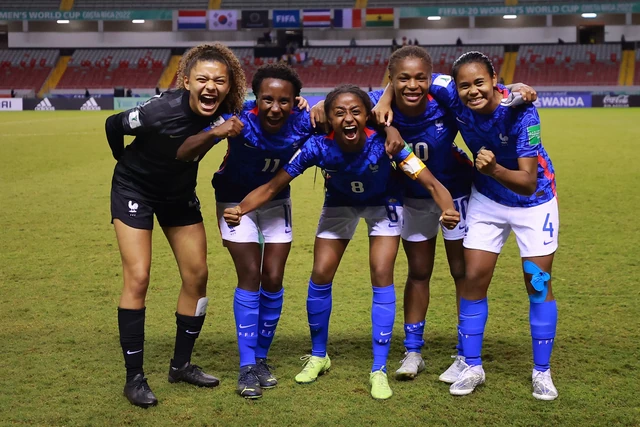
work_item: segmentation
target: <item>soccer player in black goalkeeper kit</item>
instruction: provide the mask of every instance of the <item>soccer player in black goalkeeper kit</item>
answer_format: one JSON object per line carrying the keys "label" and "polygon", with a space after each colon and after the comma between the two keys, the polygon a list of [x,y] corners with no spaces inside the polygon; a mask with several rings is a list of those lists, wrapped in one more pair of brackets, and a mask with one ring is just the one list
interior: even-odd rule
{"label": "soccer player in black goalkeeper kit", "polygon": [[[199,202],[195,190],[199,157],[185,163],[176,159],[176,151],[185,139],[208,126],[214,126],[218,139],[237,136],[242,128],[241,122],[234,116],[225,122],[220,115],[241,110],[246,88],[245,77],[239,62],[229,49],[219,44],[204,44],[191,49],[182,57],[177,76],[177,88],[155,97],[138,107],[109,117],[106,122],[106,135],[114,157],[117,161],[113,176],[111,194],[111,213],[122,261],[124,284],[118,309],[119,332],[126,370],[125,396],[134,405],[146,408],[158,403],[148,384],[143,372],[145,299],[149,283],[153,221],[155,215],[174,253],[182,280],[176,313],[177,328],[174,354],[169,371],[169,383],[185,382],[199,386],[216,387],[220,381],[190,362],[193,347],[204,323],[207,302],[206,289],[208,276],[206,238]],[[125,148],[123,135],[135,135],[134,141]]]}

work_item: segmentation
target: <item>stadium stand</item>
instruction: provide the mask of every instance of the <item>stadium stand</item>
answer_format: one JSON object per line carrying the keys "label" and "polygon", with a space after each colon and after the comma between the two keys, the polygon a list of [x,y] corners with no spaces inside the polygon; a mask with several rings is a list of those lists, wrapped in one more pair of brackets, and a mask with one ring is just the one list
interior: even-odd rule
{"label": "stadium stand", "polygon": [[123,0],[75,0],[73,10],[104,10],[117,9],[121,10],[142,9],[174,9],[178,8],[183,9],[207,9],[209,4],[208,0],[181,0],[179,3],[174,0],[138,0],[133,3],[131,1]]}
{"label": "stadium stand", "polygon": [[466,52],[473,51],[479,51],[483,53],[492,60],[496,73],[500,75],[500,70],[504,60],[504,45],[492,46],[488,45],[484,46],[478,46],[466,45],[464,46],[426,46],[425,48],[432,57],[434,72],[441,73],[450,74],[453,63],[459,56]]}
{"label": "stadium stand", "polygon": [[66,70],[57,86],[57,89],[107,88],[118,87],[153,88],[157,85],[161,75],[168,62],[170,55],[170,49],[126,49],[102,50],[78,49],[73,54]]}
{"label": "stadium stand", "polygon": [[569,86],[592,86],[617,85],[621,58],[622,54],[620,44],[600,44],[598,45],[522,45],[519,49],[514,81],[526,82],[531,85],[546,86],[560,85]]}
{"label": "stadium stand", "polygon": [[4,1],[0,2],[0,10],[58,10],[60,5],[60,0],[23,0],[21,1]]}
{"label": "stadium stand", "polygon": [[55,65],[59,55],[58,50],[48,49],[29,50],[23,49],[16,50],[0,50],[0,89],[28,89],[37,92],[44,83],[52,69]]}
{"label": "stadium stand", "polygon": [[636,51],[635,58],[635,70],[633,82],[634,85],[640,85],[640,49],[639,47]]}

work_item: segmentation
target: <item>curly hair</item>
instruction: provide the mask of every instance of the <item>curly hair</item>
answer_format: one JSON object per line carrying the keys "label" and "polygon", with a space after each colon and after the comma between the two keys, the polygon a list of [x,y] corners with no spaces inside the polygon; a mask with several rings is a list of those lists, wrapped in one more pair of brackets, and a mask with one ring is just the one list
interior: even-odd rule
{"label": "curly hair", "polygon": [[478,51],[471,51],[463,54],[458,58],[454,61],[451,74],[455,80],[457,80],[458,72],[462,65],[472,63],[479,63],[483,65],[489,74],[492,78],[496,74],[491,60],[487,56],[482,53]]}
{"label": "curly hair", "polygon": [[415,58],[421,60],[426,64],[429,69],[429,75],[432,71],[432,59],[428,52],[423,48],[419,46],[411,45],[407,45],[393,52],[389,59],[388,69],[389,73],[393,75],[395,67],[399,61],[409,58]]}
{"label": "curly hair", "polygon": [[367,93],[363,91],[360,87],[352,84],[344,84],[337,87],[330,92],[327,96],[325,100],[324,107],[326,117],[329,117],[329,113],[334,103],[338,97],[340,95],[348,93],[353,94],[360,98],[365,108],[366,114],[368,117],[371,113],[372,109],[372,103],[370,98]]}
{"label": "curly hair", "polygon": [[187,51],[182,57],[178,66],[176,84],[176,89],[185,89],[184,84],[184,77],[189,75],[195,64],[201,61],[214,61],[222,63],[226,65],[229,71],[230,85],[230,90],[218,110],[219,113],[231,113],[241,110],[243,105],[246,91],[246,80],[244,72],[238,59],[230,49],[219,43],[212,44],[202,44],[194,47]]}
{"label": "curly hair", "polygon": [[274,64],[266,64],[258,68],[252,79],[252,90],[255,96],[258,97],[261,84],[264,79],[271,78],[290,82],[294,88],[294,97],[299,97],[302,86],[302,83],[297,72],[290,66],[284,63],[276,63]]}

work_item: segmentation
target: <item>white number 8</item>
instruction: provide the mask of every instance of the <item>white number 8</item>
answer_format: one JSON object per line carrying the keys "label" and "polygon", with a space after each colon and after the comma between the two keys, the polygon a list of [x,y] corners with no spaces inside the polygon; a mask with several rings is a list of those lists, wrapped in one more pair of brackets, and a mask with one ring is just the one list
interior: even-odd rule
{"label": "white number 8", "polygon": [[363,193],[364,191],[364,187],[362,182],[358,181],[352,181],[351,184],[351,188],[354,193]]}

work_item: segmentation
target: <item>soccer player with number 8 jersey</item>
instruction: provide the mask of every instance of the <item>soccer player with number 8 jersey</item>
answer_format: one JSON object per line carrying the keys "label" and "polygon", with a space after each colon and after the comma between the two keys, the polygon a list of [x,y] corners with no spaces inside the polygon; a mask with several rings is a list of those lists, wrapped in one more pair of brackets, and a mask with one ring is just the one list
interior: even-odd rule
{"label": "soccer player with number 8 jersey", "polygon": [[[386,375],[386,367],[395,314],[395,293],[393,283],[394,262],[397,254],[402,221],[402,208],[398,183],[395,178],[393,166],[385,149],[385,136],[366,126],[371,113],[371,102],[367,94],[356,86],[344,85],[335,89],[327,96],[324,107],[332,132],[327,136],[312,137],[271,181],[250,193],[239,205],[225,210],[225,218],[230,225],[237,225],[243,216],[266,203],[306,169],[315,165],[321,167],[325,176],[325,202],[319,221],[314,250],[314,263],[308,289],[307,310],[312,343],[312,355],[306,356],[304,369],[296,377],[297,383],[311,383],[332,366],[327,353],[328,328],[331,309],[331,294],[332,282],[342,257],[360,219],[366,219],[370,238],[370,265],[373,290],[372,313],[372,342],[374,359],[370,375],[371,395],[377,399],[388,399],[392,394]],[[427,188],[442,211],[442,223],[449,228],[457,226],[459,217],[450,194],[433,176],[406,145],[393,159],[402,170]]]}

